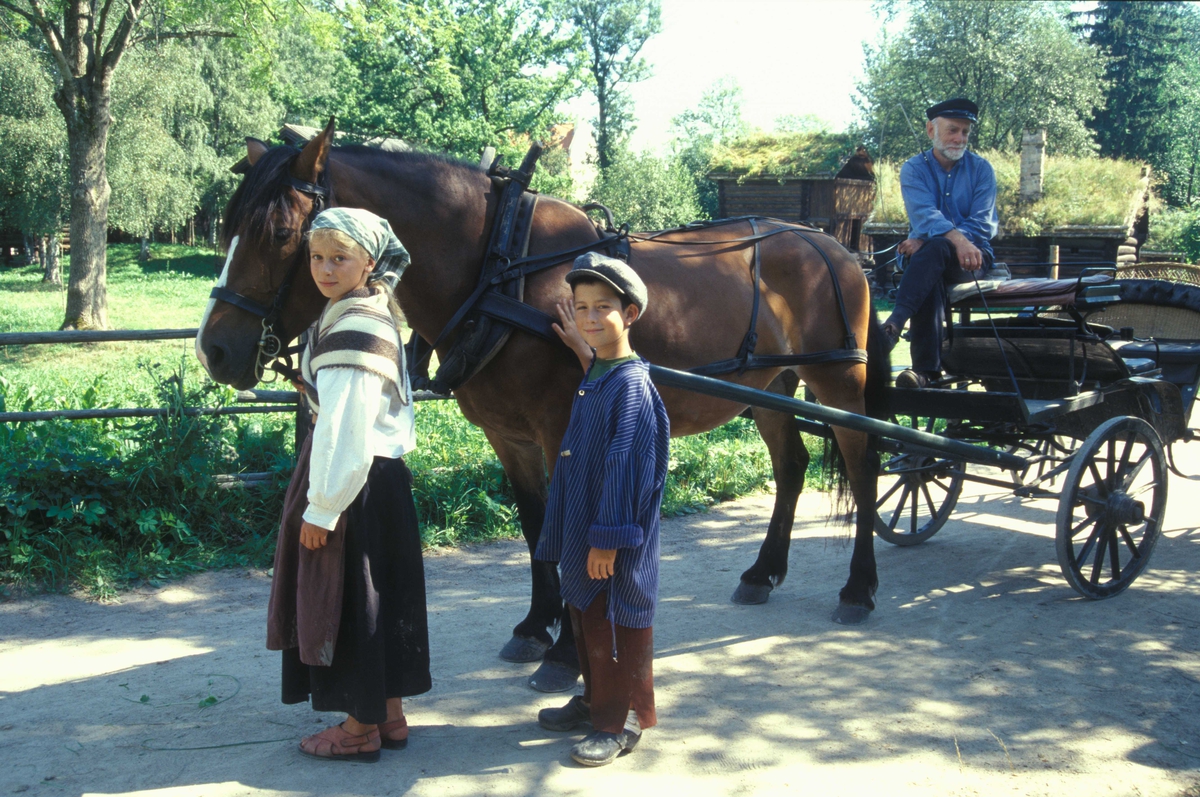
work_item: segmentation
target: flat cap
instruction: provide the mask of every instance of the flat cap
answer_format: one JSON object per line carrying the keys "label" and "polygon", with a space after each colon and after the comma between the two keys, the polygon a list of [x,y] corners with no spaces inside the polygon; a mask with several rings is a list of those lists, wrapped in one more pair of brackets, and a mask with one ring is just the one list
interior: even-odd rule
{"label": "flat cap", "polygon": [[645,284],[629,265],[624,261],[593,251],[579,256],[574,261],[572,268],[564,278],[572,287],[580,279],[595,279],[607,284],[639,308],[639,316],[645,313],[647,305],[647,290]]}
{"label": "flat cap", "polygon": [[935,104],[926,110],[927,119],[932,120],[938,117],[957,118],[967,119],[972,122],[977,122],[978,108],[976,104],[967,98],[954,98]]}

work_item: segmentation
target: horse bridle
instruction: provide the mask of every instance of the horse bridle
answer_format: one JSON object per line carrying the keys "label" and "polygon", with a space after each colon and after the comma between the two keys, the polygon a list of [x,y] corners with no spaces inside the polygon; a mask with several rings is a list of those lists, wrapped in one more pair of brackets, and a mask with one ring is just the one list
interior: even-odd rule
{"label": "horse bridle", "polygon": [[[270,306],[266,306],[244,295],[223,286],[214,287],[210,293],[210,298],[223,301],[262,319],[262,331],[256,353],[256,378],[261,381],[268,368],[274,373],[270,382],[275,381],[275,375],[280,374],[292,381],[298,381],[299,374],[291,366],[289,356],[293,352],[285,351],[275,328],[293,283],[306,258],[298,257],[274,295]],[[299,192],[313,197],[313,205],[304,223],[302,230],[306,231],[314,219],[324,208],[328,200],[329,190],[327,184],[312,183],[289,176],[287,184]]]}

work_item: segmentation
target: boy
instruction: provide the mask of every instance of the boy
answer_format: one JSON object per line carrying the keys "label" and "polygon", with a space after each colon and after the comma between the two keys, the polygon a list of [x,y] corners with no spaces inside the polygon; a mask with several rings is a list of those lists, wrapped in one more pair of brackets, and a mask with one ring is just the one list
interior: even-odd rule
{"label": "boy", "polygon": [[586,373],[574,400],[570,421],[553,468],[545,519],[535,559],[560,562],[562,598],[568,602],[585,688],[564,707],[539,711],[539,724],[548,730],[565,731],[590,723],[594,731],[571,749],[571,758],[586,766],[602,766],[636,746],[642,730],[656,725],[652,668],[652,624],[658,590],[659,512],[669,457],[669,422],[662,402],[649,377],[648,364],[634,353],[629,342],[630,327],[646,311],[646,285],[626,263],[594,252],[579,256],[565,279],[572,287],[572,298],[557,305],[562,325],[553,325],[560,338],[576,353]]}

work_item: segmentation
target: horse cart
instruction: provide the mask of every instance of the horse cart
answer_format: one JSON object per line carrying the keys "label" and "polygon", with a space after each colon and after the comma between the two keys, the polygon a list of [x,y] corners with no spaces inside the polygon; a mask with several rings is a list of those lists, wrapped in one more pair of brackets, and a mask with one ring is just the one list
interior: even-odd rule
{"label": "horse cart", "polygon": [[1085,269],[1076,280],[1031,279],[957,286],[948,297],[956,316],[942,350],[948,376],[926,389],[890,389],[892,424],[666,369],[653,369],[656,382],[797,414],[808,432],[829,437],[828,424],[848,426],[877,436],[878,447],[884,454],[875,517],[875,534],[892,544],[909,547],[927,541],[946,524],[967,481],[1007,489],[1021,498],[1057,501],[1056,551],[1064,577],[1077,592],[1091,600],[1114,596],[1129,586],[1146,567],[1161,532],[1167,496],[1168,470],[1177,473],[1170,447],[1195,435],[1188,425],[1200,376],[1200,288],[1153,280],[1116,280],[1113,268]]}

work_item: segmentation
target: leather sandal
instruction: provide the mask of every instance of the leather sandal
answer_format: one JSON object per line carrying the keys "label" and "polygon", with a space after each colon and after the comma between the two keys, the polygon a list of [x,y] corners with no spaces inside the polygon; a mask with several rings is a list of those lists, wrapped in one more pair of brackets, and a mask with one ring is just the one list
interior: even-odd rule
{"label": "leather sandal", "polygon": [[624,729],[621,733],[616,734],[602,731],[594,731],[572,747],[570,755],[574,761],[585,766],[596,767],[612,763],[618,756],[626,754],[634,749],[640,739],[640,733],[635,733],[628,729]]}
{"label": "leather sandal", "polygon": [[300,742],[299,749],[302,754],[323,760],[368,763],[378,762],[380,756],[380,736],[379,729],[375,728],[363,735],[354,735],[345,730],[341,723],[330,727],[319,733],[306,737]]}
{"label": "leather sandal", "polygon": [[923,389],[929,387],[930,384],[940,378],[940,374],[933,373],[919,372],[912,369],[905,369],[898,374],[895,379],[895,387],[903,389]]}
{"label": "leather sandal", "polygon": [[382,723],[377,726],[381,739],[381,746],[386,749],[393,750],[403,749],[407,746],[409,731],[406,717],[402,715],[399,719]]}
{"label": "leather sandal", "polygon": [[559,732],[571,731],[582,725],[591,725],[591,715],[590,708],[581,695],[575,695],[565,706],[557,708],[548,708],[540,710],[538,714],[539,725],[544,729]]}

